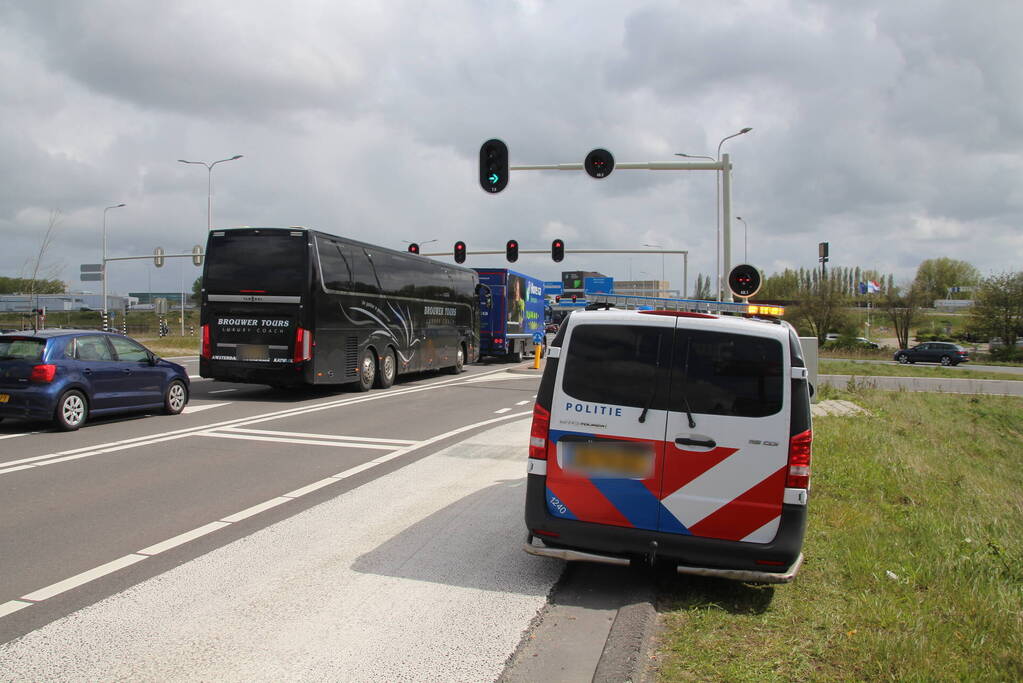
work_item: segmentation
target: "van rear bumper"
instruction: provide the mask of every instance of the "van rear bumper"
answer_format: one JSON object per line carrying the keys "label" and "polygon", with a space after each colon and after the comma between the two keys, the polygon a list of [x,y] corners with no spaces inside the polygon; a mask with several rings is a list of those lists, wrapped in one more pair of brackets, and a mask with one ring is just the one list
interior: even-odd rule
{"label": "van rear bumper", "polygon": [[679,573],[721,577],[736,580],[763,583],[783,583],[791,581],[800,568],[803,560],[801,553],[806,523],[806,505],[783,504],[779,530],[773,541],[765,544],[740,542],[583,522],[556,517],[548,513],[546,505],[546,476],[531,474],[527,476],[526,512],[525,519],[530,536],[524,549],[531,554],[565,559],[623,564],[638,560],[671,561]]}

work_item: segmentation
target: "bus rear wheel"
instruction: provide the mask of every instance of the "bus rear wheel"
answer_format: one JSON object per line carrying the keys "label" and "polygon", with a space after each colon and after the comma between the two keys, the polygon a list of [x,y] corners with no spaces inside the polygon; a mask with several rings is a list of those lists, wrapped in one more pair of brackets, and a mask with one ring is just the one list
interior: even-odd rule
{"label": "bus rear wheel", "polygon": [[359,391],[368,391],[374,385],[376,377],[376,363],[375,354],[372,349],[367,349],[363,354],[360,362],[359,371],[359,378],[357,385]]}
{"label": "bus rear wheel", "polygon": [[386,389],[392,386],[394,382],[396,374],[396,362],[394,350],[390,348],[387,348],[380,360],[380,370],[376,377],[376,387],[382,389]]}

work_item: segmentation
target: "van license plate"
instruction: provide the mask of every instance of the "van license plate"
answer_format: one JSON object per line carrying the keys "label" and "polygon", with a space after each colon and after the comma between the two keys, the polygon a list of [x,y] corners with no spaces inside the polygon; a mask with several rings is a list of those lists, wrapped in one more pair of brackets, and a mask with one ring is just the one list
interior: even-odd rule
{"label": "van license plate", "polygon": [[4,393],[0,395],[0,403],[6,403],[9,401],[10,397],[8,394]]}
{"label": "van license plate", "polygon": [[570,442],[565,444],[565,470],[591,477],[645,479],[652,476],[654,467],[654,449],[652,444],[617,442],[602,442],[574,443]]}
{"label": "van license plate", "polygon": [[270,360],[269,355],[269,350],[267,345],[240,344],[237,347],[237,359],[243,361],[260,361],[267,362]]}

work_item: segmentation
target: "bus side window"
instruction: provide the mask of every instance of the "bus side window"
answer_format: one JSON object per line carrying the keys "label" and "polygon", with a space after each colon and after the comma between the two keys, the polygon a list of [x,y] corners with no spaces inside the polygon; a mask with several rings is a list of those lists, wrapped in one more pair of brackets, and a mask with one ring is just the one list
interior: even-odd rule
{"label": "bus side window", "polygon": [[344,253],[339,243],[317,240],[323,284],[325,288],[337,291],[350,291],[352,282],[352,269],[348,259]]}
{"label": "bus side window", "polygon": [[358,292],[379,293],[379,288],[377,278],[368,252],[362,247],[353,246],[348,249],[349,260],[352,265],[353,275],[353,279],[352,290]]}

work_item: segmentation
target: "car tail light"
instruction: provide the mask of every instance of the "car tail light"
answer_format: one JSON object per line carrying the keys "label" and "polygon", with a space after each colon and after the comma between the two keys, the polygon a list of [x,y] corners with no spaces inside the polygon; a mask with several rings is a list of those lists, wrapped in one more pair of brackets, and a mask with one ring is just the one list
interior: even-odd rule
{"label": "car tail light", "polygon": [[208,323],[201,326],[201,358],[210,359],[211,355],[210,331]]}
{"label": "car tail light", "polygon": [[550,416],[550,412],[538,404],[534,404],[534,409],[532,423],[530,433],[529,448],[528,452],[531,459],[547,460],[547,444],[549,432]]}
{"label": "car tail light", "polygon": [[805,489],[809,487],[811,457],[812,431],[807,430],[791,437],[788,458],[788,473],[785,485],[789,488],[800,488]]}
{"label": "car tail light", "polygon": [[52,382],[55,376],[56,370],[56,365],[50,364],[41,364],[33,366],[30,377],[31,382],[47,383]]}
{"label": "car tail light", "polygon": [[298,327],[296,331],[293,359],[295,363],[311,360],[312,356],[312,352],[313,340],[311,331]]}
{"label": "car tail light", "polygon": [[499,346],[503,345],[504,341],[502,337],[498,336],[496,336],[492,338],[492,340],[493,344]]}

